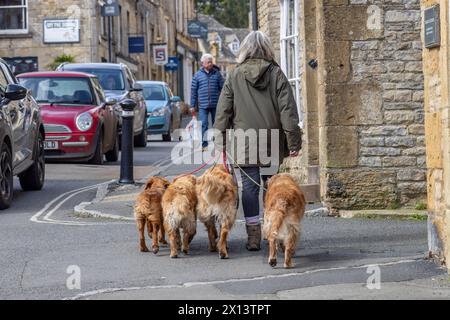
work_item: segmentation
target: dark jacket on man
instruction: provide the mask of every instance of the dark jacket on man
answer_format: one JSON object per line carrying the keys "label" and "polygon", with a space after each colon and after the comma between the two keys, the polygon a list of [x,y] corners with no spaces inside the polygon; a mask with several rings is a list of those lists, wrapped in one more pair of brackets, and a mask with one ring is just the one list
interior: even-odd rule
{"label": "dark jacket on man", "polygon": [[212,70],[208,73],[203,67],[194,75],[192,82],[191,89],[191,107],[194,108],[198,107],[203,109],[216,108],[219,98],[221,92],[224,84],[224,80],[221,74],[219,67],[214,66]]}
{"label": "dark jacket on man", "polygon": [[[276,161],[281,164],[284,158],[289,155],[289,151],[300,151],[302,144],[302,133],[300,128],[297,107],[290,83],[279,66],[274,62],[261,59],[249,59],[237,66],[228,77],[219,100],[216,117],[215,128],[223,133],[228,129],[255,129],[260,137],[259,129],[279,129],[279,157]],[[261,163],[259,157],[256,165],[250,162],[249,150],[254,149],[250,144],[249,140],[245,140],[245,156],[242,154],[244,150],[234,150],[234,157],[236,162],[243,167],[259,166],[264,167],[268,165]],[[258,144],[258,150],[265,148],[271,149],[271,140],[269,135],[267,145]],[[221,139],[216,139],[216,143],[221,147]]]}

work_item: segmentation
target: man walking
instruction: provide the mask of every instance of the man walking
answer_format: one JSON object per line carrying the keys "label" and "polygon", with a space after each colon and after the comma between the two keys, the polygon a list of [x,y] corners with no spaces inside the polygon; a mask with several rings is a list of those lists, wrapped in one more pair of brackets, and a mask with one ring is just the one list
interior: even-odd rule
{"label": "man walking", "polygon": [[224,84],[224,80],[220,72],[220,68],[213,64],[213,57],[209,54],[204,54],[201,59],[202,67],[193,77],[191,89],[191,112],[194,113],[196,108],[198,109],[198,113],[199,119],[202,123],[202,145],[203,151],[206,151],[208,144],[207,138],[205,135],[208,129],[209,119],[209,114],[211,114],[212,125],[214,125],[217,105]]}

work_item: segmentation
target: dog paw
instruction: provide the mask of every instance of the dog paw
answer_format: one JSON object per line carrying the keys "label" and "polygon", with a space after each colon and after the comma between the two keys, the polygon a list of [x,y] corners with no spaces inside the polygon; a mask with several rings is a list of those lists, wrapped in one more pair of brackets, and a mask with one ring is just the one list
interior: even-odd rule
{"label": "dog paw", "polygon": [[140,250],[140,252],[149,252],[149,249],[146,247],[141,247]]}
{"label": "dog paw", "polygon": [[152,250],[153,253],[156,254],[159,252],[159,247],[153,247]]}
{"label": "dog paw", "polygon": [[170,255],[170,258],[175,259],[179,258],[178,257],[178,255]]}
{"label": "dog paw", "polygon": [[293,268],[295,266],[291,263],[289,264],[284,264],[284,268],[289,269]]}
{"label": "dog paw", "polygon": [[220,259],[228,259],[229,258],[227,253],[221,252],[220,254],[219,252]]}
{"label": "dog paw", "polygon": [[209,250],[211,252],[217,252],[217,247],[210,247]]}
{"label": "dog paw", "polygon": [[189,255],[189,251],[185,249],[182,250],[185,255]]}
{"label": "dog paw", "polygon": [[277,259],[269,259],[269,265],[274,268],[275,267],[277,266]]}

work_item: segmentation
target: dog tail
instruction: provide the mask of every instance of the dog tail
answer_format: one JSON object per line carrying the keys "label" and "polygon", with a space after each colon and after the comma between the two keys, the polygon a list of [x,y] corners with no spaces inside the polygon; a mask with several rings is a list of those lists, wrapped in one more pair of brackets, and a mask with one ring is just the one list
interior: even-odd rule
{"label": "dog tail", "polygon": [[278,237],[278,233],[282,225],[284,217],[284,213],[280,210],[276,209],[272,209],[264,214],[264,218],[263,233],[265,238],[268,239],[272,236],[276,239]]}
{"label": "dog tail", "polygon": [[217,203],[219,202],[221,197],[226,191],[226,186],[223,182],[218,176],[212,175],[207,175],[202,177],[204,184],[204,190],[203,190],[206,200],[211,204]]}

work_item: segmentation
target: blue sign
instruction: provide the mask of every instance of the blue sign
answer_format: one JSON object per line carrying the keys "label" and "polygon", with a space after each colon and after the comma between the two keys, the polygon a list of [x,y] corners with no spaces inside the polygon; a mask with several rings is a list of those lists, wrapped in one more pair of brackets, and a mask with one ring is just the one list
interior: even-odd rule
{"label": "blue sign", "polygon": [[142,36],[138,37],[129,37],[128,41],[129,51],[130,55],[132,53],[145,53],[145,38]]}
{"label": "blue sign", "polygon": [[169,57],[168,62],[165,66],[165,70],[168,71],[178,71],[179,61],[177,57]]}

